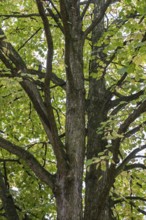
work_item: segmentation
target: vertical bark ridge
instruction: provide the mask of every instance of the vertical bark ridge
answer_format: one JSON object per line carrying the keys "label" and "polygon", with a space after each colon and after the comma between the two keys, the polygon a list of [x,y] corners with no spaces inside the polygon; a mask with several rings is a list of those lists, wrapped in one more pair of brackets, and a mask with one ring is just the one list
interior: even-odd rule
{"label": "vertical bark ridge", "polygon": [[[98,80],[92,77],[92,73],[97,74],[98,78],[98,66],[97,62],[98,56],[100,60],[104,61],[104,55],[101,48],[97,47],[96,45],[102,34],[104,30],[104,19],[102,19],[98,25],[93,29],[92,34],[92,54],[94,54],[94,59],[90,61],[89,74],[89,95],[88,93],[89,104],[87,108],[88,120],[88,133],[87,156],[87,160],[94,157],[98,157],[98,154],[106,149],[107,141],[103,139],[104,135],[97,133],[98,128],[100,128],[102,122],[106,121],[107,117],[108,109],[105,104],[108,100],[109,94],[106,88],[104,77],[99,78]],[[110,208],[110,200],[109,196],[107,196],[115,178],[108,172],[108,162],[106,165],[107,171],[102,171],[100,165],[97,169],[96,164],[91,165],[89,169],[86,174],[86,187],[85,204],[85,208],[84,219],[87,220],[91,219],[94,220],[108,220],[112,219]],[[94,20],[97,17],[101,9],[105,3],[105,1],[98,1],[94,0]]]}
{"label": "vertical bark ridge", "polygon": [[85,96],[84,87],[83,64],[83,47],[82,30],[80,14],[79,6],[76,1],[66,1],[60,0],[61,14],[65,32],[65,54],[66,76],[67,77],[66,84],[66,130],[65,145],[69,163],[69,168],[68,173],[66,177],[58,174],[57,179],[57,190],[59,190],[59,196],[56,195],[56,199],[58,210],[58,220],[82,220],[82,185],[83,167],[85,144],[85,121],[84,117],[85,109]]}

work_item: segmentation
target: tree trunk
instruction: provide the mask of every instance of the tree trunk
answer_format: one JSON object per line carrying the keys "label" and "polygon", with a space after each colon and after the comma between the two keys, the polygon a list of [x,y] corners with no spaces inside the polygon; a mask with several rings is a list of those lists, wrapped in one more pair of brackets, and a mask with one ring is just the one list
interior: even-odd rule
{"label": "tree trunk", "polygon": [[[96,45],[102,34],[104,30],[104,19],[94,29],[92,33],[92,53],[94,56],[90,63],[89,72],[90,76],[89,77],[89,86],[88,105],[87,109],[88,119],[88,134],[87,155],[87,159],[91,159],[95,157],[99,157],[98,153],[102,152],[106,149],[107,141],[103,138],[105,134],[98,134],[97,131],[100,127],[102,122],[106,121],[107,117],[108,109],[108,103],[110,95],[106,88],[104,77],[104,69],[103,72],[103,76],[98,79],[94,78],[92,77],[92,73],[97,74],[97,78],[98,78],[98,61],[104,61],[105,56],[102,51],[102,47],[97,47]],[[84,220],[109,220],[113,219],[111,210],[110,206],[110,202],[109,191],[114,181],[114,177],[109,173],[111,172],[108,168],[108,162],[104,161],[106,167],[106,171],[102,171],[100,164],[97,169],[97,164],[92,164],[86,174],[86,186],[85,205],[85,209]],[[95,1],[94,6],[94,18],[97,17],[100,10],[105,2],[106,1]]]}
{"label": "tree trunk", "polygon": [[[91,219],[94,220],[108,220],[112,219],[111,215],[110,204],[110,199],[108,195],[110,189],[114,181],[112,174],[110,176],[110,170],[108,170],[108,165],[105,161],[106,171],[102,171],[100,166],[97,168],[96,164],[90,166],[90,168],[86,174],[86,185],[85,208],[85,220]],[[105,121],[107,114],[107,109],[105,104],[107,95],[104,84],[104,80],[97,81],[91,78],[90,83],[91,87],[90,88],[89,98],[88,117],[88,138],[87,155],[87,159],[92,159],[90,158],[98,157],[98,153],[102,152],[106,149],[105,147],[107,144],[106,140],[102,140],[103,136],[102,134],[97,134],[97,130],[100,126],[101,122]]]}
{"label": "tree trunk", "polygon": [[70,60],[67,60],[67,66],[69,70],[67,69],[68,74],[67,79],[67,84],[66,89],[67,87],[66,124],[66,144],[65,142],[67,152],[67,156],[69,163],[69,167],[67,173],[63,175],[59,173],[56,180],[57,189],[56,193],[57,212],[58,220],[82,220],[82,182],[84,157],[85,143],[85,121],[84,117],[85,105],[85,97],[83,80],[83,63],[81,58],[82,56],[82,44],[79,42],[73,42],[74,45],[70,45],[70,48],[67,48],[67,52],[66,56],[69,56]]}
{"label": "tree trunk", "polygon": [[58,173],[56,181],[56,192],[57,214],[58,220],[82,220],[82,188],[83,166],[84,162],[85,140],[85,94],[84,87],[83,64],[83,48],[82,29],[81,22],[80,13],[77,1],[61,1],[61,9],[62,19],[64,23],[65,33],[65,56],[66,74],[67,78],[66,83],[66,126],[65,143],[65,147],[69,164],[68,170],[66,174]]}
{"label": "tree trunk", "polygon": [[63,220],[61,219],[68,220],[81,220],[82,218],[82,206],[81,199],[82,201],[81,188],[82,190],[81,185],[79,180],[68,180],[68,182],[65,182],[65,180],[59,180],[60,188],[60,192],[58,191],[56,191],[56,195],[57,213],[57,220]]}

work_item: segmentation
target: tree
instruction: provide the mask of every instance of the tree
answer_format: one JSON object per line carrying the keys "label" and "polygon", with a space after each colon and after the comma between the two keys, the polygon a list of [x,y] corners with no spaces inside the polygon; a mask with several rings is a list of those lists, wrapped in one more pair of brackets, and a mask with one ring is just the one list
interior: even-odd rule
{"label": "tree", "polygon": [[89,0],[85,1],[69,0],[54,1],[50,0],[28,0],[24,1],[8,0],[0,2],[0,17],[1,21],[0,38],[0,95],[1,113],[0,136],[0,177],[1,219],[17,220],[38,219],[79,220],[144,219],[146,199],[145,189],[146,185],[146,179],[144,173],[145,167],[146,150],[145,138],[146,127],[145,62],[146,54],[145,50],[146,38],[145,26],[146,2],[142,0],[125,0],[121,1],[107,0]]}

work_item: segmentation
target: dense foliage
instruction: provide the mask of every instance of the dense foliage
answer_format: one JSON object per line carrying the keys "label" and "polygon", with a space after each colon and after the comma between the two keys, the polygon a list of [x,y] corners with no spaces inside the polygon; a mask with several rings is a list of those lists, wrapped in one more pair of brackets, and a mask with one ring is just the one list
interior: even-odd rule
{"label": "dense foliage", "polygon": [[[54,185],[57,174],[62,175],[68,175],[64,168],[65,163],[71,167],[78,158],[73,158],[81,152],[75,149],[70,153],[68,149],[77,139],[81,132],[75,117],[69,118],[72,111],[76,111],[79,102],[74,103],[74,92],[80,90],[80,82],[84,76],[84,85],[85,108],[84,112],[85,124],[81,123],[85,131],[83,138],[85,140],[82,164],[84,168],[82,179],[82,202],[84,209],[89,202],[86,196],[86,185],[88,188],[88,173],[97,170],[99,183],[105,177],[105,173],[113,173],[111,182],[106,179],[107,186],[105,198],[109,197],[110,201],[108,205],[112,213],[109,219],[132,220],[144,220],[146,201],[146,177],[145,173],[146,165],[146,133],[146,28],[146,0],[105,1],[45,0],[26,0],[22,1],[12,0],[0,1],[0,20],[1,24],[0,35],[0,199],[0,219],[27,219],[35,220],[46,219],[56,219],[56,193]],[[70,15],[75,21],[79,9],[81,22],[83,51],[83,76],[78,78],[73,68],[80,58],[80,54],[72,58],[72,54],[68,52],[68,45],[73,42],[73,52],[79,44],[77,36],[70,35],[78,29],[77,25],[70,31],[71,20]],[[14,214],[15,218],[9,218],[8,208]],[[74,73],[68,73],[68,63],[72,63],[70,72]],[[95,149],[93,141],[98,138]],[[11,207],[7,208],[10,202],[6,199],[11,199]],[[68,105],[75,105],[75,110]],[[64,4],[68,10],[62,9]],[[96,97],[98,101],[93,107]],[[77,11],[72,9],[75,4]],[[71,130],[73,126],[77,133]],[[95,116],[92,122],[92,115]],[[97,153],[93,152],[97,148]],[[91,144],[93,143],[93,150]]]}

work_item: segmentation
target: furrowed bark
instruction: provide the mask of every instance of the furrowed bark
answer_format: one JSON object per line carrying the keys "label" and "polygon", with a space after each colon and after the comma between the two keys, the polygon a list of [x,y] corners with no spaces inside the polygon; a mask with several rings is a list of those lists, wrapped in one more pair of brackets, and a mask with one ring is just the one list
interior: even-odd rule
{"label": "furrowed bark", "polygon": [[[87,109],[88,119],[88,129],[87,127],[88,132],[87,137],[88,135],[87,154],[87,160],[95,157],[99,157],[98,153],[102,152],[106,149],[107,141],[103,138],[105,134],[98,134],[97,131],[100,126],[102,122],[106,121],[109,107],[108,104],[110,93],[106,89],[105,83],[104,76],[99,79],[98,80],[92,77],[92,73],[96,73],[98,78],[98,70],[97,57],[104,62],[104,55],[101,48],[97,48],[96,44],[102,35],[104,28],[104,20],[100,13],[105,6],[106,5],[104,1],[94,1],[94,22],[101,18],[97,26],[95,28],[94,24],[90,27],[88,29],[94,28],[92,32],[92,54],[94,54],[94,59],[90,61],[90,65],[89,69],[90,73],[89,80],[89,84],[88,105]],[[87,220],[91,219],[94,220],[109,220],[113,219],[112,217],[112,213],[110,209],[110,202],[109,191],[114,182],[114,178],[113,174],[110,169],[109,171],[108,162],[105,161],[106,170],[102,171],[100,165],[97,169],[96,164],[91,165],[89,169],[86,174],[86,185],[85,206],[85,210],[84,219]]]}
{"label": "furrowed bark", "polygon": [[69,170],[67,176],[60,176],[58,173],[57,189],[59,193],[56,192],[57,209],[58,215],[58,220],[82,220],[82,184],[83,168],[85,141],[85,122],[84,115],[85,101],[83,69],[83,46],[81,26],[81,20],[80,16],[79,7],[76,1],[64,1],[60,1],[61,13],[62,18],[64,27],[65,39],[65,60],[67,80],[66,85],[66,136],[65,145],[68,158],[69,162]]}

